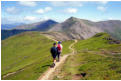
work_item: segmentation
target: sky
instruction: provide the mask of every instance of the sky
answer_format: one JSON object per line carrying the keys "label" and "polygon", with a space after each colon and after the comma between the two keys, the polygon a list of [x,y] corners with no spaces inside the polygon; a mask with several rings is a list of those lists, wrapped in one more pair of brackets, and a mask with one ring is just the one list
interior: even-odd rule
{"label": "sky", "polygon": [[71,16],[76,17],[81,19],[85,19],[98,22],[97,21],[114,20],[121,20],[121,1],[87,1],[1,1],[1,7],[2,13],[1,11],[2,24],[6,24],[21,23],[30,23],[39,22],[45,20],[51,19],[56,21],[58,22],[62,22],[71,17]]}

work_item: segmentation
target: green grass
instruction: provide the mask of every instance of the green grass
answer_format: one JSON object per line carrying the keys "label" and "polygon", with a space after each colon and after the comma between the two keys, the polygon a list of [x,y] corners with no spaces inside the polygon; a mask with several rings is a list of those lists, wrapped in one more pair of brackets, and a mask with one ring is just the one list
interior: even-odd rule
{"label": "green grass", "polygon": [[[103,39],[110,37],[108,34],[104,33],[100,33],[98,34],[97,34],[93,37],[86,40],[77,40],[80,41],[76,43],[74,47],[76,49],[77,53],[77,54],[70,56],[67,60],[62,67],[61,72],[53,78],[57,80],[59,79],[64,80],[80,79],[85,80],[121,80],[121,54],[117,54],[113,55],[111,54],[112,52],[121,53],[121,44],[108,44],[109,40]],[[82,73],[86,73],[86,76],[84,77],[77,76],[81,74]]]}
{"label": "green grass", "polygon": [[[64,63],[61,73],[58,74],[60,75],[55,76],[55,78],[53,79],[59,80],[57,79],[62,80],[70,80],[74,79],[73,80],[78,78],[78,79],[87,80],[120,80],[121,78],[121,69],[120,67],[121,63],[121,59],[114,58],[104,57],[97,54],[96,56],[96,54],[88,53],[78,53],[78,54],[71,56],[67,59],[66,63]],[[80,78],[79,76],[76,76],[76,74],[82,74],[80,73],[85,73],[87,74],[86,77],[84,77]],[[61,78],[57,78],[57,76],[61,76]]]}
{"label": "green grass", "polygon": [[[47,69],[50,65],[52,62],[52,58],[50,52],[50,48],[51,48],[54,41],[51,40],[45,37],[38,32],[25,32],[27,33],[18,34],[20,35],[13,36],[7,39],[2,41],[2,45],[1,62],[1,71],[2,79],[7,79],[18,80],[34,80],[38,78],[43,72],[47,70]],[[63,49],[63,54],[69,53],[71,51],[68,48],[68,46],[73,42],[71,41],[67,41],[65,42],[67,43],[63,42],[64,51]],[[3,75],[5,75],[11,72],[16,72],[17,70],[17,73],[4,78],[3,77]],[[22,72],[21,70],[22,68]]]}
{"label": "green grass", "polygon": [[[121,52],[120,48],[118,47],[121,47],[121,44],[109,44],[109,41],[111,40],[105,40],[105,38],[109,38],[111,36],[109,34],[105,33],[99,33],[97,34],[93,37],[86,40],[81,40],[76,44],[75,45],[75,49],[76,47],[77,51],[84,50],[89,50],[98,51],[102,49],[105,49],[112,50]],[[95,37],[98,36],[99,35],[99,37]],[[116,50],[114,50],[114,49],[115,49]]]}
{"label": "green grass", "polygon": [[69,50],[69,47],[74,41],[69,40],[71,41],[66,41],[62,42],[63,47],[62,54],[63,55],[67,54],[72,52],[73,51]]}

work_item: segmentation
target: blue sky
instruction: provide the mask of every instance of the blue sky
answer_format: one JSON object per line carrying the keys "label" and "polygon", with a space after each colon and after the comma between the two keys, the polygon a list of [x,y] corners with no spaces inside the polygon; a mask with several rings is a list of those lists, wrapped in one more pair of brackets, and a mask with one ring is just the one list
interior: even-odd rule
{"label": "blue sky", "polygon": [[121,20],[121,2],[111,1],[110,2],[104,1],[98,1],[94,2],[86,1],[85,2],[79,1],[63,1],[59,2],[53,1],[37,1],[35,2],[31,1],[27,2],[23,1],[3,1],[1,2],[2,12],[2,24],[20,23],[32,23],[41,21],[49,19],[52,19],[58,22],[61,22],[72,16],[82,19],[86,19],[94,21],[112,20]]}

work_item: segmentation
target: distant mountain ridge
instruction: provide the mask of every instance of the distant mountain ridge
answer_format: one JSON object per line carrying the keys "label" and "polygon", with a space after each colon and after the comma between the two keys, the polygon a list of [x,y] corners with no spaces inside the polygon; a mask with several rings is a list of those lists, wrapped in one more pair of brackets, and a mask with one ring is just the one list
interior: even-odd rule
{"label": "distant mountain ridge", "polygon": [[56,25],[50,29],[49,28],[49,32],[54,32],[52,31],[61,32],[65,32],[67,36],[69,36],[70,39],[86,39],[96,34],[96,33],[105,32],[109,33],[110,34],[114,37],[121,40],[121,21],[119,20],[111,20],[105,21],[95,22],[87,20],[77,18],[73,17],[70,17],[70,18],[61,23],[60,23]]}
{"label": "distant mountain ridge", "polygon": [[37,22],[38,23],[27,24],[19,26],[13,29],[22,30],[31,30],[34,31],[32,30],[37,31],[45,31],[51,28],[53,25],[57,24],[59,23],[53,20],[49,19],[49,20]]}
{"label": "distant mountain ridge", "polygon": [[[75,17],[71,17],[69,18],[63,22],[61,23],[55,22],[57,21],[49,20],[43,21],[35,23],[29,24],[18,26],[12,30],[7,33],[9,34],[9,32],[13,33],[14,32],[14,35],[19,34],[18,32],[17,34],[18,29],[21,34],[21,30],[22,32],[29,31],[36,31],[47,32],[43,34],[46,35],[48,35],[55,38],[59,40],[64,40],[81,39],[86,39],[91,37],[97,33],[103,32],[107,32],[108,33],[117,39],[121,40],[121,21],[119,20],[110,20],[106,21],[94,22],[89,20],[81,19]],[[7,34],[3,34],[5,33],[5,31],[1,34],[3,35],[2,37],[4,38],[4,35],[8,35]],[[6,38],[13,35],[13,34],[10,35],[6,36],[5,36]],[[13,30],[15,30],[15,33],[14,31]]]}
{"label": "distant mountain ridge", "polygon": [[1,29],[4,30],[10,30],[18,26],[23,25],[25,24],[23,23],[13,23],[11,24],[1,24]]}
{"label": "distant mountain ridge", "polygon": [[21,25],[13,28],[14,29],[8,29],[10,30],[6,29],[2,29],[1,32],[2,36],[1,37],[2,40],[14,35],[19,34],[23,32],[30,31],[46,31],[56,24],[59,23],[53,20],[47,20],[45,21],[41,21],[36,23],[28,24]]}

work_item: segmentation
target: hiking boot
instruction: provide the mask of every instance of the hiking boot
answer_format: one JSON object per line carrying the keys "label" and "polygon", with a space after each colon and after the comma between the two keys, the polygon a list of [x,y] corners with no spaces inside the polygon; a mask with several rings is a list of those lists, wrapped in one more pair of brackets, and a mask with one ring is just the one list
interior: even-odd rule
{"label": "hiking boot", "polygon": [[53,66],[55,66],[55,63],[53,63]]}
{"label": "hiking boot", "polygon": [[59,60],[58,58],[57,62],[61,61]]}
{"label": "hiking boot", "polygon": [[54,68],[55,64],[54,62],[53,64],[49,67]]}

